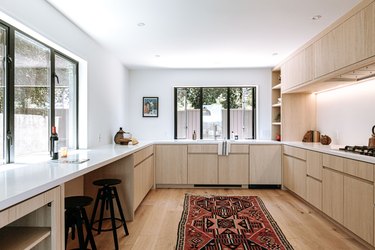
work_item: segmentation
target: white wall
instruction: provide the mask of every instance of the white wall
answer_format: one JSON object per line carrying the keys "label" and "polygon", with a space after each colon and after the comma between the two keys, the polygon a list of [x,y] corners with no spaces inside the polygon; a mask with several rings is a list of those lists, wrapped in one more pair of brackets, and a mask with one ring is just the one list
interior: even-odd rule
{"label": "white wall", "polygon": [[[233,69],[211,70],[200,70],[156,69],[154,70],[130,70],[130,112],[130,127],[124,129],[131,132],[135,137],[141,139],[173,139],[174,135],[174,104],[173,87],[178,86],[214,86],[237,85],[258,85],[258,95],[259,99],[258,106],[259,113],[258,126],[258,139],[271,139],[271,69]],[[142,118],[142,96],[154,96],[159,97],[159,118]]]}
{"label": "white wall", "polygon": [[371,133],[371,129],[375,123],[375,80],[370,81],[350,86],[339,89],[321,93],[317,95],[317,129],[323,134],[329,135],[333,140],[333,144],[346,145],[367,145]]}
{"label": "white wall", "polygon": [[[30,1],[18,0],[2,0],[0,7],[0,17],[5,20],[7,15],[56,44],[60,45],[65,53],[65,49],[83,59],[80,70],[80,100],[81,108],[87,102],[87,115],[81,111],[80,116],[80,134],[87,133],[87,142],[80,142],[80,145],[92,147],[98,145],[112,143],[113,137],[117,131],[119,126],[127,126],[129,120],[127,99],[128,91],[128,71],[120,62],[120,61],[109,53],[57,11],[44,0],[34,0]],[[87,76],[84,71],[87,65]],[[87,94],[87,101],[85,97]]]}

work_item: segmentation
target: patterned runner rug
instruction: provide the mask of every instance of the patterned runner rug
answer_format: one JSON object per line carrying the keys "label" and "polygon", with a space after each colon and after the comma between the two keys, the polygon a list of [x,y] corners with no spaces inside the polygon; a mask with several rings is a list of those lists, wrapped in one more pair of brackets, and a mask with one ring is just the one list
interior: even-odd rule
{"label": "patterned runner rug", "polygon": [[294,249],[287,240],[279,227],[268,211],[260,198],[256,196],[201,196],[185,194],[184,208],[178,230],[178,236],[176,248],[178,250],[196,249],[215,250],[234,249],[238,250],[283,249]]}

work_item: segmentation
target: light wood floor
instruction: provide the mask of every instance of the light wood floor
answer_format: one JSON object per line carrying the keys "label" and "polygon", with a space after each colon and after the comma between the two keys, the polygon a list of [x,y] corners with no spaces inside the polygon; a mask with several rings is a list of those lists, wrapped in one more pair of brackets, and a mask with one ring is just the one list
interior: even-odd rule
{"label": "light wood floor", "polygon": [[[257,195],[262,199],[268,210],[276,221],[289,241],[295,249],[366,249],[366,247],[354,239],[325,218],[319,214],[310,207],[286,191],[280,190],[233,189],[158,189],[150,191],[136,212],[134,221],[127,223],[130,235],[125,237],[123,230],[118,229],[120,249],[148,250],[151,249],[166,250],[175,249],[175,245],[177,237],[177,228],[182,213],[183,203],[185,193],[204,194],[247,195]],[[98,249],[114,249],[112,232],[105,232],[98,235],[94,232],[95,241]],[[68,245],[69,249],[77,246],[71,242]]]}

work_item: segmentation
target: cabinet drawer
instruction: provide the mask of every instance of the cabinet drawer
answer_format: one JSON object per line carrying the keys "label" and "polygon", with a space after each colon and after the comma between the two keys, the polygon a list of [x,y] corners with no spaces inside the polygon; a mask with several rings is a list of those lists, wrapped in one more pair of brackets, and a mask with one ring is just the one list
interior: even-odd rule
{"label": "cabinet drawer", "polygon": [[311,177],[307,176],[306,183],[306,198],[308,202],[320,210],[322,210],[322,182]]}
{"label": "cabinet drawer", "polygon": [[216,144],[201,144],[199,145],[188,145],[188,153],[211,153],[218,154],[218,145]]}
{"label": "cabinet drawer", "polygon": [[328,168],[343,172],[344,170],[344,162],[345,158],[333,156],[331,155],[323,154],[323,166]]}
{"label": "cabinet drawer", "polygon": [[284,146],[284,154],[289,155],[293,157],[298,158],[302,160],[306,160],[306,150],[299,148],[288,146]]}
{"label": "cabinet drawer", "polygon": [[241,153],[248,154],[249,152],[249,145],[242,145],[234,144],[230,144],[230,153]]}
{"label": "cabinet drawer", "polygon": [[153,154],[153,146],[149,146],[149,147],[143,149],[139,151],[134,153],[133,155],[134,159],[134,166],[135,166],[151,155]]}
{"label": "cabinet drawer", "polygon": [[372,164],[367,163],[359,161],[347,159],[345,161],[344,168],[344,172],[350,175],[352,175],[369,181],[373,181],[374,180],[373,173],[374,175],[373,171],[374,165]]}
{"label": "cabinet drawer", "polygon": [[322,171],[323,167],[322,158],[322,154],[318,152],[308,151],[307,152],[307,175],[308,175],[315,178],[319,180],[322,180]]}

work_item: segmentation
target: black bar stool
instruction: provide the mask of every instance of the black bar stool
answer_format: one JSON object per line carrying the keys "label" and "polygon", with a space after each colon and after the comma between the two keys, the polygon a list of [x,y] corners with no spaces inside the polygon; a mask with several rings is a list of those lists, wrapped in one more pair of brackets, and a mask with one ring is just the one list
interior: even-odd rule
{"label": "black bar stool", "polygon": [[[65,198],[65,249],[67,248],[67,244],[69,228],[73,229],[72,230],[72,240],[76,239],[75,238],[75,231],[77,227],[78,238],[79,242],[79,249],[87,249],[88,242],[90,242],[91,248],[94,250],[96,250],[96,247],[92,233],[90,224],[84,207],[90,205],[93,200],[91,197],[85,196],[73,196]],[[85,225],[87,236],[87,238],[85,242],[83,231],[83,225]]]}
{"label": "black bar stool", "polygon": [[[116,187],[114,187],[122,182],[118,179],[101,179],[93,182],[93,184],[100,187],[97,194],[91,219],[91,224],[92,228],[98,232],[99,235],[102,231],[112,231],[115,245],[115,249],[119,249],[116,229],[117,229],[123,226],[125,233],[125,235],[129,235],[125,219]],[[104,220],[111,220],[112,227],[108,229],[102,229],[102,225]],[[113,200],[114,198],[117,204],[117,208],[121,218],[116,218],[115,216]],[[99,220],[95,220],[97,210],[99,201],[101,201],[100,214]],[[103,218],[104,211],[104,207],[106,207],[106,210],[110,209],[110,217],[106,218]],[[116,226],[116,221],[120,221],[121,223],[120,225]],[[93,225],[98,223],[98,227],[96,229]]]}

